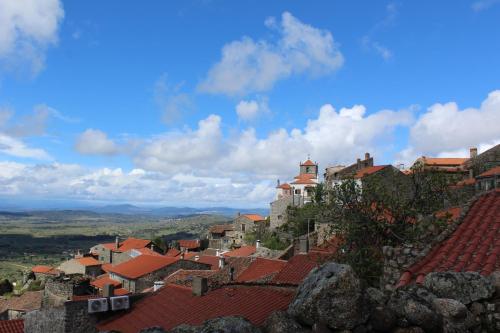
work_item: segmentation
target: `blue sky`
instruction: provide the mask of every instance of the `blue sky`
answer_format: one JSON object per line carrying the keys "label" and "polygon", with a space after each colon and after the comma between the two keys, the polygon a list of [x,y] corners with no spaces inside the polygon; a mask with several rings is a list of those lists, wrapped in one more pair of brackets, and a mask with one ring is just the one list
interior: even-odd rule
{"label": "blue sky", "polygon": [[272,1],[262,2],[240,1],[63,1],[55,0],[25,1],[5,0],[0,3],[0,196],[9,200],[41,199],[202,206],[220,205],[264,207],[273,197],[276,179],[288,180],[297,172],[297,164],[309,154],[323,168],[331,164],[348,164],[367,151],[375,155],[375,163],[403,163],[408,166],[418,156],[464,156],[472,145],[484,149],[500,142],[500,1]]}

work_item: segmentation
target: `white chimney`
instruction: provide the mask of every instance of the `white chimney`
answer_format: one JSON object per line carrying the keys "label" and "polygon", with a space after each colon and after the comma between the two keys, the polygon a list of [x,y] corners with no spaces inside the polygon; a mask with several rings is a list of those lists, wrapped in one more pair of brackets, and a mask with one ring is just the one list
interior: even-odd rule
{"label": "white chimney", "polygon": [[165,284],[165,282],[163,281],[155,281],[154,284],[153,291],[156,291],[163,287]]}
{"label": "white chimney", "polygon": [[225,267],[225,260],[224,256],[220,255],[219,258],[219,268],[221,269]]}
{"label": "white chimney", "polygon": [[220,255],[220,251],[218,250],[216,250],[216,254],[215,254],[218,258]]}
{"label": "white chimney", "polygon": [[198,256],[197,254],[194,258],[195,261],[198,261],[200,258],[199,254]]}
{"label": "white chimney", "polygon": [[256,247],[257,249],[261,247],[260,246],[261,241],[260,240],[256,240]]}

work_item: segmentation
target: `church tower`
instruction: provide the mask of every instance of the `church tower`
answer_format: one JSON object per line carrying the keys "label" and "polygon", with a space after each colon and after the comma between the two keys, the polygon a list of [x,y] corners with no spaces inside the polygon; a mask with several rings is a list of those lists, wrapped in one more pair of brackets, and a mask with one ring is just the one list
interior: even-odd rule
{"label": "church tower", "polygon": [[305,162],[301,163],[300,164],[300,175],[304,175],[305,174],[309,175],[313,175],[315,176],[311,178],[317,178],[318,176],[318,164],[313,162],[308,158]]}

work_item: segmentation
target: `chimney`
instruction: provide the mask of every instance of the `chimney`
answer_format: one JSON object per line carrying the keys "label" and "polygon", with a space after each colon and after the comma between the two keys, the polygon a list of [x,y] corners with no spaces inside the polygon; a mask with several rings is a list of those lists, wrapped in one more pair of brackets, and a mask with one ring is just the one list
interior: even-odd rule
{"label": "chimney", "polygon": [[199,255],[196,255],[194,258],[195,261],[199,261],[200,257]]}
{"label": "chimney", "polygon": [[237,214],[238,218],[241,214],[239,211]]}
{"label": "chimney", "polygon": [[361,159],[359,158],[357,158],[357,170],[360,170],[362,168],[361,163]]}
{"label": "chimney", "polygon": [[217,248],[215,256],[217,256],[217,258],[220,254],[220,252]]}
{"label": "chimney", "polygon": [[156,291],[163,287],[165,284],[165,282],[163,281],[156,281],[154,282],[153,291]]}
{"label": "chimney", "polygon": [[220,255],[219,258],[219,268],[221,269],[225,267],[225,259],[223,255]]}
{"label": "chimney", "polygon": [[151,250],[154,251],[155,246],[152,242],[151,246]]}
{"label": "chimney", "polygon": [[299,238],[299,253],[303,254],[307,254],[309,250],[309,240],[307,236],[304,236]]}
{"label": "chimney", "polygon": [[184,251],[182,251],[180,255],[180,259],[183,260],[184,260]]}
{"label": "chimney", "polygon": [[478,153],[478,149],[475,147],[471,148],[470,149],[470,158],[474,158],[477,157]]}
{"label": "chimney", "polygon": [[103,287],[102,294],[103,292],[103,297],[109,298],[107,297],[113,297],[114,295],[114,285],[110,284],[105,284]]}
{"label": "chimney", "polygon": [[235,271],[234,267],[231,267],[230,270],[230,281],[233,281],[234,279],[234,271]]}
{"label": "chimney", "polygon": [[193,276],[192,285],[192,291],[193,295],[197,296],[201,296],[205,295],[208,290],[208,283],[207,278],[203,277],[195,276]]}
{"label": "chimney", "polygon": [[365,153],[365,160],[368,160],[370,158],[370,154],[368,153],[369,152]]}
{"label": "chimney", "polygon": [[260,246],[261,241],[260,240],[256,240],[256,247],[257,249],[261,247]]}
{"label": "chimney", "polygon": [[280,181],[281,180],[277,179],[277,187],[281,186],[280,185]]}
{"label": "chimney", "polygon": [[116,236],[115,241],[115,248],[118,249],[119,247],[119,238],[120,237]]}

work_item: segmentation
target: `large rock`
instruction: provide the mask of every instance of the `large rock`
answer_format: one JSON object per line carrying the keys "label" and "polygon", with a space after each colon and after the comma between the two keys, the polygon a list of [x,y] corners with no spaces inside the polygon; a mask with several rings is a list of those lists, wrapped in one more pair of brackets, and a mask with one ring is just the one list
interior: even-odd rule
{"label": "large rock", "polygon": [[437,297],[425,289],[414,285],[410,285],[397,290],[392,294],[387,306],[396,314],[400,323],[404,323],[410,326],[416,326],[421,328],[426,332],[437,332],[441,331],[442,323],[442,317],[433,309],[433,300]]}
{"label": "large rock", "polygon": [[370,315],[369,324],[375,331],[380,332],[389,332],[395,327],[397,318],[393,310],[387,307],[383,306],[377,306],[371,310]]}
{"label": "large rock", "polygon": [[[158,326],[153,326],[155,327],[145,328],[147,329],[143,329],[138,333],[166,333],[166,332],[162,327]],[[178,333],[180,333],[179,331]],[[187,331],[186,333],[188,333]]]}
{"label": "large rock", "polygon": [[483,276],[477,273],[473,272],[458,273],[454,272],[436,272],[427,275],[424,281],[424,286],[437,296],[441,298],[445,298],[454,299],[466,305],[478,300],[490,298],[494,294],[495,289],[490,279]]}
{"label": "large rock", "polygon": [[307,277],[298,289],[294,299],[290,305],[288,312],[294,317],[306,325],[311,326],[315,323],[324,323],[329,327],[336,330],[351,329],[367,320],[367,315],[363,305],[363,296],[359,280],[350,266],[334,263],[327,263],[312,271]]}
{"label": "large rock", "polygon": [[251,324],[249,321],[242,317],[233,316],[231,317],[222,317],[205,321],[202,326],[195,326],[181,325],[177,327],[170,331],[170,333],[238,333],[262,333],[261,330]]}
{"label": "large rock", "polygon": [[434,308],[438,313],[442,315],[443,319],[443,332],[448,333],[463,333],[470,332],[475,325],[476,325],[474,317],[464,304],[456,300],[450,299],[436,298],[433,302]]}
{"label": "large rock", "polygon": [[286,312],[281,311],[277,311],[272,314],[266,321],[264,325],[266,333],[297,333],[310,332],[310,330],[304,328],[292,317]]}

